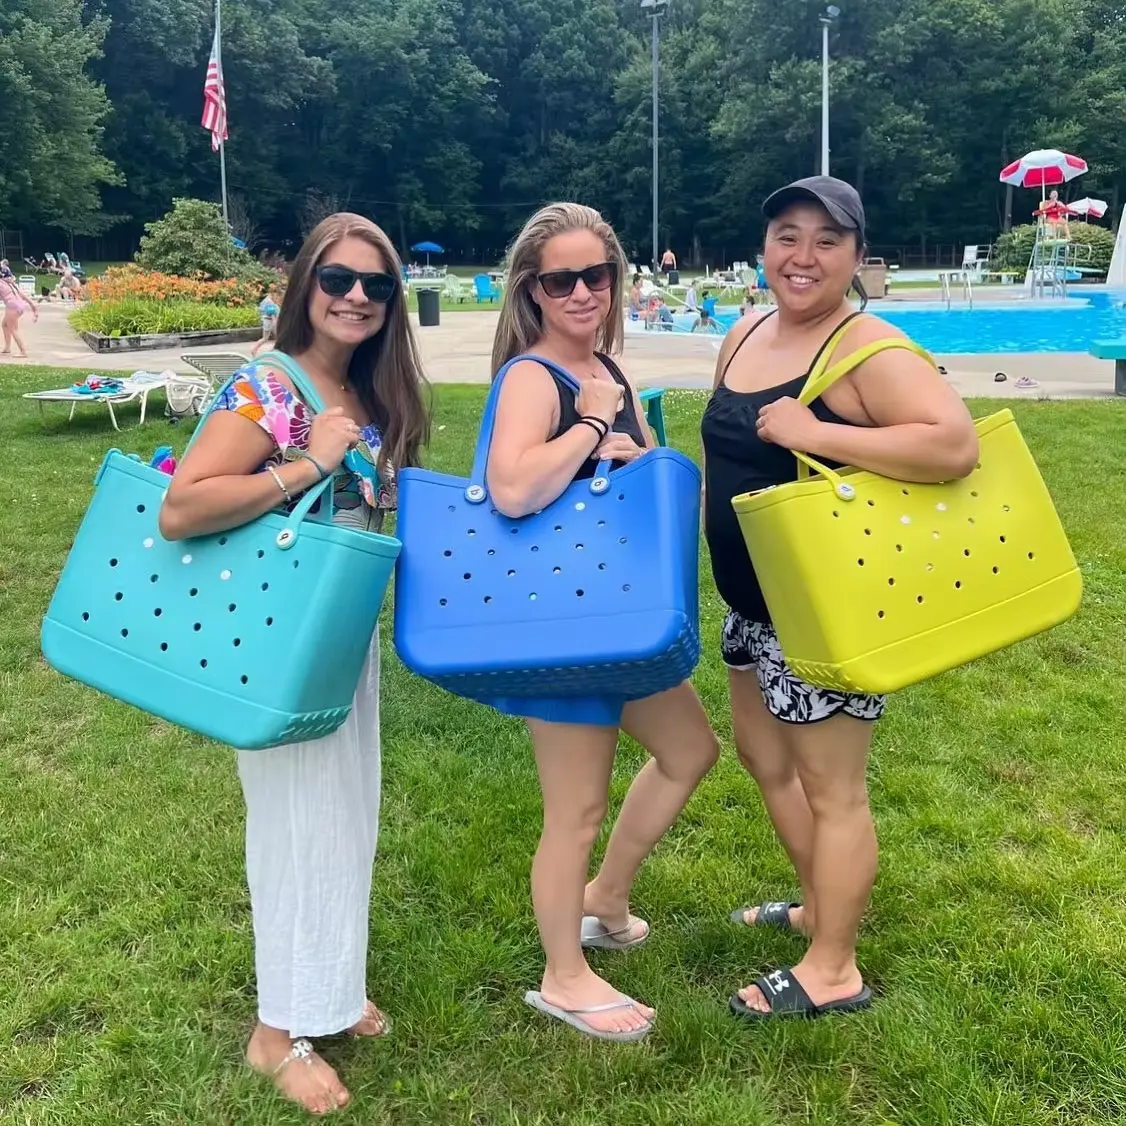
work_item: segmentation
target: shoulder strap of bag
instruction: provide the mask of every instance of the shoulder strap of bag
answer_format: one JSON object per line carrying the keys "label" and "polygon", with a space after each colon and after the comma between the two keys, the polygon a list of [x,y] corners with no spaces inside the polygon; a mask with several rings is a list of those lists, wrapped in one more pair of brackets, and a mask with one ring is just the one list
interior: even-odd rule
{"label": "shoulder strap of bag", "polygon": [[[514,365],[523,361],[532,361],[542,365],[560,382],[577,395],[580,389],[577,379],[554,361],[532,353],[521,353],[505,363],[495,376],[486,402],[480,426],[471,474],[465,497],[473,503],[482,503],[487,497],[485,477],[501,387],[505,376]],[[592,492],[601,493],[608,489],[611,461],[604,460],[599,462],[590,485]]]}
{"label": "shoulder strap of bag", "polygon": [[872,356],[889,349],[902,349],[916,353],[933,365],[937,366],[931,354],[913,341],[897,337],[887,337],[862,346],[834,364],[831,363],[833,355],[841,340],[855,322],[850,318],[836,330],[823,350],[820,358],[811,370],[798,398],[799,402],[808,405],[820,396],[841,378],[857,368]]}
{"label": "shoulder strap of bag", "polygon": [[[854,322],[852,317],[836,329],[811,372],[797,400],[807,406],[845,375],[854,370],[872,356],[889,349],[902,349],[916,353],[937,368],[936,363],[932,355],[912,340],[896,337],[887,337],[863,346],[830,366],[833,354],[840,341]],[[846,495],[840,490],[849,488],[837,474],[819,461],[800,451],[792,451],[798,462],[798,480],[809,478],[811,470],[830,480],[840,495]]]}

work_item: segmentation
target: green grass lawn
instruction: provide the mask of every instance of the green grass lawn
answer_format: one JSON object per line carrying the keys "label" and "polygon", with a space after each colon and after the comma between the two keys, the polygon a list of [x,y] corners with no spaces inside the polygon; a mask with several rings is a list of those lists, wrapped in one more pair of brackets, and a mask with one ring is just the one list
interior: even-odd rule
{"label": "green grass lawn", "polygon": [[[650,943],[629,955],[591,955],[614,984],[659,1008],[656,1030],[643,1045],[593,1044],[523,1005],[542,967],[526,885],[540,814],[533,760],[521,725],[410,677],[393,656],[389,619],[384,626],[384,805],[371,922],[370,993],[395,1021],[389,1042],[330,1042],[325,1049],[355,1096],[339,1123],[444,1126],[1034,1126],[1103,1126],[1126,1119],[1126,751],[1123,692],[1126,603],[1126,403],[1015,403],[1083,567],[1086,589],[1080,615],[1052,632],[896,696],[875,738],[870,785],[882,843],[882,866],[860,942],[861,965],[879,1000],[869,1015],[749,1028],[727,1015],[727,994],[769,966],[797,961],[802,946],[790,936],[737,930],[726,918],[733,907],[795,890],[754,786],[734,761],[723,671],[715,651],[721,608],[705,567],[702,606],[706,652],[695,679],[726,752],[640,876],[634,908],[654,925]],[[148,454],[165,440],[181,449],[189,433],[160,420],[115,436],[103,411],[39,413],[19,392],[67,382],[68,374],[7,366],[0,381],[0,912],[0,1123],[27,1126],[301,1123],[308,1120],[241,1064],[254,1009],[251,931],[242,867],[242,807],[231,752],[64,680],[40,660],[37,629],[107,446]],[[438,387],[432,464],[467,471],[484,388]],[[703,392],[667,394],[669,440],[696,457]],[[623,746],[614,779],[615,804],[642,760],[636,746]]]}

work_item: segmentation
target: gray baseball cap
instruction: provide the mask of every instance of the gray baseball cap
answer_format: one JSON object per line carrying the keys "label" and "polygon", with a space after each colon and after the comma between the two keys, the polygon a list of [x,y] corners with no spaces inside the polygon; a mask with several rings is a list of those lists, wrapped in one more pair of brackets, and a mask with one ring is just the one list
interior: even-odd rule
{"label": "gray baseball cap", "polygon": [[798,180],[772,193],[762,204],[763,214],[771,220],[794,202],[807,201],[820,204],[838,225],[845,229],[858,231],[861,237],[865,237],[865,214],[860,196],[851,185],[834,177],[814,176]]}

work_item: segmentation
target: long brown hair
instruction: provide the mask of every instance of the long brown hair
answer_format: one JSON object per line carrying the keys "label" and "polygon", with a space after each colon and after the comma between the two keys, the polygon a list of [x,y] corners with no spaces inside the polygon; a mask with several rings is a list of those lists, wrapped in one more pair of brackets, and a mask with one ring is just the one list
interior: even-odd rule
{"label": "long brown hair", "polygon": [[595,343],[596,350],[610,356],[621,351],[624,335],[624,289],[628,275],[625,254],[615,233],[598,211],[577,203],[559,202],[544,206],[527,221],[508,252],[509,278],[505,290],[492,352],[492,371],[494,376],[509,360],[533,347],[543,333],[541,311],[531,296],[541,264],[543,247],[552,237],[579,229],[590,230],[603,242],[607,258],[615,267],[615,281],[611,291],[610,309],[598,332]]}
{"label": "long brown hair", "polygon": [[386,320],[380,332],[357,347],[350,360],[347,376],[383,437],[379,457],[381,469],[389,463],[396,468],[419,465],[420,447],[429,441],[428,387],[407,313],[400,258],[386,233],[370,220],[358,214],[343,212],[327,216],[306,238],[292,266],[277,325],[276,347],[290,356],[302,354],[313,344],[314,331],[307,312],[311,289],[315,282],[315,268],[332,246],[348,236],[362,239],[379,251],[387,269],[398,281],[398,287],[387,307]]}

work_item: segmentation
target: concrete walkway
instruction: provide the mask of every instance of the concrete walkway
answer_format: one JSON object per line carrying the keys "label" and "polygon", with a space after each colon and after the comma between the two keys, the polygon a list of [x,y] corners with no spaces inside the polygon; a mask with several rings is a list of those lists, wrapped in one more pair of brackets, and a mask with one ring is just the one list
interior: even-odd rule
{"label": "concrete walkway", "polygon": [[[1113,396],[1113,362],[1096,360],[1086,353],[939,355],[951,382],[963,396],[1006,398],[1093,398]],[[193,370],[180,359],[181,350],[149,350],[103,356],[91,352],[66,322],[67,307],[48,303],[41,306],[38,325],[25,318],[20,326],[30,354],[27,363],[88,371]],[[433,382],[486,383],[490,377],[490,353],[498,314],[494,309],[444,313],[439,326],[420,328],[412,316],[429,380]],[[712,382],[720,338],[656,334],[627,335],[623,366],[639,384],[708,389]],[[1038,387],[1022,391],[1014,388],[1015,381],[1024,374],[1039,382]],[[249,352],[249,345],[196,349],[201,352]],[[1009,376],[1003,384],[993,381],[997,371]],[[0,356],[0,373],[4,364],[17,361]]]}

